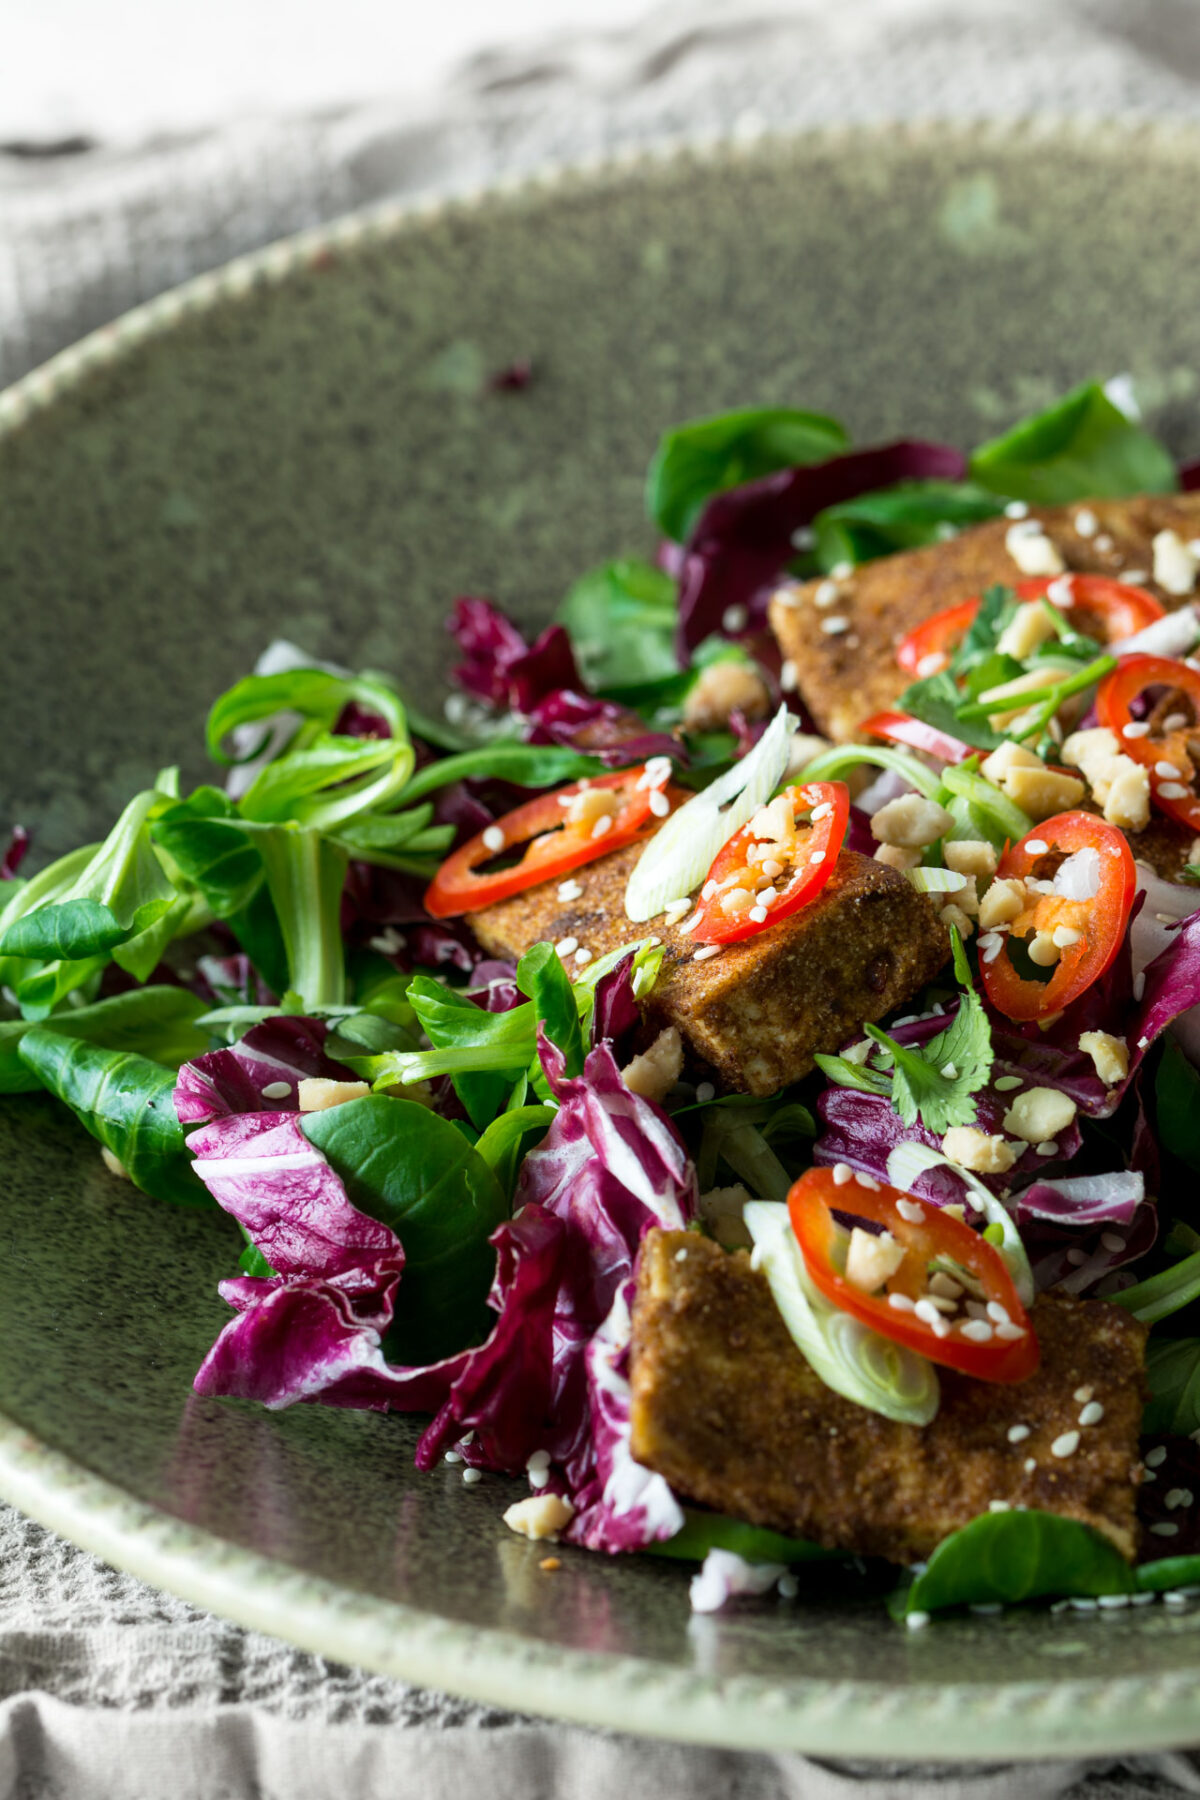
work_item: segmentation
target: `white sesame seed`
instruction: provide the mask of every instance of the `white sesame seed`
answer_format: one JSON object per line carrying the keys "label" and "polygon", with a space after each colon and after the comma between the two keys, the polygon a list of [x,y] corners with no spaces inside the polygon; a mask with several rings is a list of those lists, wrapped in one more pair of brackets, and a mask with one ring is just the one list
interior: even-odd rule
{"label": "white sesame seed", "polygon": [[938,673],[945,666],[946,658],[943,652],[931,652],[920,658],[917,664],[916,671],[919,678],[926,679]]}
{"label": "white sesame seed", "polygon": [[780,687],[783,692],[794,692],[798,684],[797,671],[795,662],[789,658],[782,662],[780,673]]}
{"label": "white sesame seed", "polygon": [[1123,1593],[1098,1595],[1098,1604],[1101,1610],[1112,1611],[1127,1607],[1131,1601],[1131,1595]]}
{"label": "white sesame seed", "polygon": [[915,1304],[909,1296],[899,1292],[891,1292],[888,1296],[888,1304],[894,1310],[902,1312],[914,1312]]}
{"label": "white sesame seed", "polygon": [[901,1218],[910,1223],[920,1223],[924,1221],[925,1215],[923,1207],[914,1201],[901,1197],[896,1200],[896,1210]]}
{"label": "white sesame seed", "polygon": [[837,581],[845,581],[853,575],[855,570],[855,564],[847,560],[841,560],[834,564],[830,571],[831,578]]}
{"label": "white sesame seed", "polygon": [[551,1462],[550,1451],[543,1449],[533,1451],[527,1459],[526,1466],[527,1472],[544,1471],[549,1469]]}
{"label": "white sesame seed", "polygon": [[499,826],[493,824],[485,829],[482,834],[482,842],[484,847],[491,852],[495,853],[501,851],[505,846],[505,834]]}
{"label": "white sesame seed", "polygon": [[1097,535],[1094,541],[1096,549],[1104,553],[1110,552],[1114,546],[1114,539],[1107,533],[1102,533]]}
{"label": "white sesame seed", "polygon": [[1164,720],[1162,726],[1164,733],[1172,733],[1186,728],[1188,723],[1186,715],[1176,712],[1167,716]]}
{"label": "white sesame seed", "polygon": [[671,759],[665,756],[658,756],[648,759],[637,785],[638,790],[662,785],[669,780],[672,768]]}
{"label": "white sesame seed", "polygon": [[927,1611],[912,1611],[906,1615],[906,1625],[909,1630],[918,1630],[923,1629],[929,1625],[931,1616]]}
{"label": "white sesame seed", "polygon": [[682,1263],[686,1261],[688,1256],[688,1251],[685,1246],[675,1253],[674,1260],[678,1263]]}
{"label": "white sesame seed", "polygon": [[766,907],[760,905],[756,905],[749,910],[748,917],[754,923],[761,923],[765,922],[768,916]]}
{"label": "white sesame seed", "polygon": [[1167,1590],[1161,1594],[1162,1601],[1169,1606],[1183,1606],[1187,1604],[1189,1596],[1181,1590]]}
{"label": "white sesame seed", "polygon": [[1002,1341],[1016,1341],[1026,1335],[1025,1328],[1011,1322],[1000,1322],[995,1327],[995,1336]]}
{"label": "white sesame seed", "polygon": [[758,890],[756,897],[758,905],[764,907],[770,907],[778,897],[777,891],[773,885],[769,884]]}
{"label": "white sesame seed", "polygon": [[1160,1522],[1151,1525],[1149,1529],[1151,1534],[1166,1538],[1177,1536],[1179,1532],[1179,1526],[1172,1522]]}
{"label": "white sesame seed", "polygon": [[276,1081],[266,1085],[262,1090],[263,1097],[270,1099],[279,1099],[288,1097],[292,1091],[290,1083],[283,1081]]}
{"label": "white sesame seed", "polygon": [[593,952],[582,946],[574,952],[574,960],[576,964],[580,966],[584,965],[592,960]]}
{"label": "white sesame seed", "polygon": [[1098,1610],[1098,1601],[1092,1598],[1074,1595],[1071,1599],[1071,1605],[1074,1610],[1079,1611],[1090,1612]]}
{"label": "white sesame seed", "polygon": [[1189,789],[1181,783],[1168,781],[1158,786],[1157,791],[1160,797],[1171,800],[1178,800],[1188,797]]}
{"label": "white sesame seed", "polygon": [[557,893],[557,899],[562,904],[568,904],[582,897],[583,890],[579,883],[572,878],[558,886]]}
{"label": "white sesame seed", "polygon": [[993,1085],[997,1092],[1008,1092],[1014,1090],[1022,1085],[1022,1078],[1018,1076],[1001,1076],[994,1081]]}
{"label": "white sesame seed", "polygon": [[1173,1488],[1166,1493],[1164,1501],[1167,1510],[1177,1510],[1181,1508],[1190,1508],[1194,1502],[1194,1496],[1191,1490],[1184,1488]]}
{"label": "white sesame seed", "polygon": [[995,1323],[1011,1323],[1011,1317],[1006,1307],[1000,1302],[994,1300],[987,1302],[987,1315]]}
{"label": "white sesame seed", "polygon": [[1086,1428],[1099,1423],[1104,1417],[1105,1409],[1102,1403],[1093,1400],[1088,1402],[1083,1406],[1079,1416],[1079,1425]]}
{"label": "white sesame seed", "polygon": [[791,544],[799,551],[811,550],[816,544],[816,530],[810,525],[803,525],[795,529],[791,534]]}
{"label": "white sesame seed", "polygon": [[1080,1440],[1080,1434],[1078,1430],[1071,1430],[1057,1437],[1050,1446],[1051,1454],[1061,1459],[1071,1456],[1077,1450]]}
{"label": "white sesame seed", "polygon": [[1027,517],[1029,510],[1028,504],[1021,500],[1013,500],[1006,504],[1004,510],[1005,516],[1011,519],[1019,520]]}
{"label": "white sesame seed", "polygon": [[1075,1401],[1082,1404],[1087,1402],[1094,1397],[1094,1387],[1090,1385],[1085,1385],[1077,1388],[1074,1392],[1073,1397]]}
{"label": "white sesame seed", "polygon": [[1122,736],[1127,739],[1138,739],[1149,735],[1150,725],[1144,721],[1132,721],[1122,727]]}
{"label": "white sesame seed", "polygon": [[856,1173],[855,1179],[857,1184],[867,1190],[875,1192],[880,1191],[880,1184],[875,1178],[862,1171]]}
{"label": "white sesame seed", "polygon": [[698,1103],[704,1104],[710,1102],[715,1096],[715,1087],[713,1083],[703,1080],[696,1088],[696,1099]]}
{"label": "white sesame seed", "polygon": [[452,1449],[445,1452],[444,1461],[448,1464],[457,1464],[463,1461],[461,1453]]}
{"label": "white sesame seed", "polygon": [[1153,1470],[1143,1466],[1142,1475],[1142,1479],[1143,1483],[1151,1483],[1156,1482],[1158,1478],[1157,1473]]}
{"label": "white sesame seed", "polygon": [[596,840],[604,836],[613,828],[613,814],[603,814],[596,818],[591,828],[591,839]]}
{"label": "white sesame seed", "polygon": [[660,790],[656,789],[650,794],[649,803],[650,812],[656,817],[662,818],[668,816],[671,810],[669,798]]}
{"label": "white sesame seed", "polygon": [[829,815],[833,810],[831,802],[820,802],[811,812],[811,820],[814,824]]}
{"label": "white sesame seed", "polygon": [[667,903],[663,910],[665,914],[678,914],[682,916],[690,910],[692,903],[690,898],[677,898]]}
{"label": "white sesame seed", "polygon": [[940,1072],[943,1077],[948,1080],[955,1080],[958,1076],[958,1071],[956,1065],[952,1062],[947,1062],[942,1068]]}
{"label": "white sesame seed", "polygon": [[701,891],[701,900],[705,902],[711,899],[717,890],[717,882],[714,880],[707,880]]}
{"label": "white sesame seed", "polygon": [[964,1290],[960,1284],[943,1271],[938,1270],[930,1277],[928,1285],[930,1292],[946,1299],[955,1300],[961,1298]]}
{"label": "white sesame seed", "polygon": [[809,859],[810,865],[820,865],[826,858],[826,852],[822,850],[811,852]]}
{"label": "white sesame seed", "polygon": [[[1139,1002],[1143,997],[1145,989],[1145,973],[1143,969],[1134,976],[1132,987],[1133,998]],[[1143,1041],[1140,1047],[1146,1047]]]}
{"label": "white sesame seed", "polygon": [[989,1501],[989,1512],[994,1513],[1006,1512],[1012,1510],[1011,1502],[1001,1499],[993,1499]]}
{"label": "white sesame seed", "polygon": [[1046,598],[1060,610],[1068,610],[1074,608],[1075,596],[1073,578],[1070,574],[1064,574],[1050,581],[1047,588]]}
{"label": "white sesame seed", "polygon": [[967,1340],[974,1343],[986,1343],[991,1341],[994,1335],[993,1327],[988,1321],[979,1319],[969,1319],[960,1325],[961,1335]]}
{"label": "white sesame seed", "polygon": [[1177,915],[1161,912],[1156,912],[1154,916],[1157,922],[1164,924],[1171,925],[1178,923],[1179,919]]}
{"label": "white sesame seed", "polygon": [[1149,572],[1141,569],[1126,569],[1119,574],[1118,578],[1123,584],[1136,586],[1144,584],[1149,578]]}
{"label": "white sesame seed", "polygon": [[1026,1474],[1031,1473],[1035,1471],[1037,1466],[1036,1458],[1032,1456],[1026,1458],[1023,1464],[1023,1469]]}
{"label": "white sesame seed", "polygon": [[1048,843],[1038,838],[1026,839],[1024,847],[1029,854],[1039,856],[1047,853],[1049,849]]}
{"label": "white sesame seed", "polygon": [[1118,1233],[1110,1231],[1103,1231],[1100,1236],[1100,1242],[1103,1248],[1114,1253],[1122,1251],[1126,1248],[1126,1239]]}
{"label": "white sesame seed", "polygon": [[558,941],[555,947],[558,954],[564,957],[571,955],[578,949],[579,945],[577,937],[567,936]]}
{"label": "white sesame seed", "polygon": [[1074,1266],[1081,1267],[1088,1261],[1087,1253],[1078,1247],[1070,1247],[1066,1253],[1067,1261]]}
{"label": "white sesame seed", "polygon": [[1154,768],[1157,774],[1167,779],[1178,780],[1183,772],[1174,764],[1164,760],[1155,763]]}
{"label": "white sesame seed", "polygon": [[1015,1445],[1027,1439],[1031,1434],[1031,1428],[1024,1424],[1015,1424],[1008,1429],[1007,1436],[1009,1442]]}
{"label": "white sesame seed", "polygon": [[833,1164],[832,1171],[832,1177],[836,1186],[843,1186],[849,1184],[853,1177],[853,1171],[849,1165],[843,1162]]}
{"label": "white sesame seed", "polygon": [[799,1592],[799,1582],[797,1577],[793,1574],[786,1572],[777,1580],[777,1591],[782,1599],[795,1599]]}
{"label": "white sesame seed", "polygon": [[463,1483],[468,1486],[478,1484],[482,1479],[482,1471],[474,1467],[468,1467],[463,1469]]}
{"label": "white sesame seed", "polygon": [[1064,925],[1055,928],[1052,933],[1052,943],[1059,948],[1067,948],[1082,940],[1083,934],[1080,930]]}
{"label": "white sesame seed", "polygon": [[744,630],[748,620],[748,611],[745,605],[738,602],[727,607],[722,616],[722,624],[725,631],[735,634]]}
{"label": "white sesame seed", "polygon": [[1080,508],[1075,515],[1073,522],[1076,533],[1082,537],[1091,538],[1096,535],[1098,528],[1098,521],[1096,515],[1089,508]]}
{"label": "white sesame seed", "polygon": [[930,1327],[938,1338],[948,1335],[950,1328],[932,1299],[923,1298],[915,1303],[914,1310],[915,1316]]}
{"label": "white sesame seed", "polygon": [[772,880],[784,873],[784,865],[773,858],[768,857],[760,862],[760,872]]}
{"label": "white sesame seed", "polygon": [[813,594],[813,599],[816,606],[820,608],[825,608],[834,603],[838,598],[838,588],[836,583],[827,579],[818,584]]}
{"label": "white sesame seed", "polygon": [[1158,1446],[1150,1450],[1144,1458],[1145,1466],[1150,1469],[1156,1469],[1162,1465],[1167,1456],[1167,1450],[1165,1446]]}
{"label": "white sesame seed", "polygon": [[1056,1140],[1044,1140],[1036,1145],[1036,1153],[1043,1158],[1049,1158],[1057,1155],[1059,1146]]}
{"label": "white sesame seed", "polygon": [[850,631],[850,621],[846,617],[840,615],[828,617],[821,622],[821,631],[829,636],[838,635]]}
{"label": "white sesame seed", "polygon": [[720,954],[721,945],[706,945],[697,950],[694,955],[693,961],[698,962],[709,960]]}

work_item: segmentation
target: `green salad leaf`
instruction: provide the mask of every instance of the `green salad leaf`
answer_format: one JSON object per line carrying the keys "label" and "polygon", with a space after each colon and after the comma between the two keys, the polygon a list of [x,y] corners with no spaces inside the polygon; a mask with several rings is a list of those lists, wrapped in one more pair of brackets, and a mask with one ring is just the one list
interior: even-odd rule
{"label": "green salad leaf", "polygon": [[43,1025],[26,1031],[19,1044],[20,1060],[41,1085],[67,1105],[90,1133],[118,1159],[133,1182],[152,1197],[177,1204],[202,1206],[213,1204],[206,1188],[192,1171],[184,1145],[184,1132],[174,1108],[175,1071],[146,1057],[73,1038]]}
{"label": "green salad leaf", "polygon": [[[88,1041],[110,1051],[129,1051],[173,1068],[208,1051],[209,1034],[196,1023],[205,1010],[205,1002],[182,987],[158,984],[133,990],[108,999],[54,1013],[46,1026],[58,1035]],[[35,1026],[26,1020],[0,1021],[0,1093],[35,1091],[43,1082],[21,1058],[20,1043]]]}
{"label": "green salad leaf", "polygon": [[754,407],[690,421],[665,432],[656,449],[647,474],[646,503],[649,516],[667,537],[683,543],[692,531],[707,500],[715,494],[782,469],[823,461],[847,449],[850,441],[842,426],[830,417],[791,409]]}
{"label": "green salad leaf", "polygon": [[970,526],[993,517],[1002,511],[1002,502],[995,495],[973,484],[936,480],[912,480],[863,494],[825,509],[814,520],[816,558],[823,571],[845,562],[857,564],[883,556],[941,541]]}
{"label": "green salad leaf", "polygon": [[1094,1530],[1071,1519],[1033,1509],[984,1513],[942,1541],[933,1553],[925,1569],[898,1597],[903,1614],[940,1611],[955,1606],[978,1604],[1012,1605],[1039,1598],[1130,1593],[1135,1586],[1133,1572],[1111,1543]]}
{"label": "green salad leaf", "polygon": [[1200,1338],[1169,1339],[1151,1335],[1146,1347],[1146,1372],[1150,1395],[1143,1417],[1143,1435],[1174,1434],[1187,1436],[1200,1429]]}
{"label": "green salad leaf", "polygon": [[1184,1588],[1200,1586],[1200,1555],[1192,1554],[1166,1558],[1140,1564],[1134,1572],[1137,1591],[1161,1593]]}
{"label": "green salad leaf", "polygon": [[646,1553],[674,1559],[702,1562],[711,1549],[727,1550],[752,1563],[776,1563],[790,1565],[813,1562],[843,1562],[848,1560],[844,1554],[724,1515],[691,1508],[684,1508],[685,1524],[672,1537],[655,1541],[645,1546]]}
{"label": "green salad leaf", "polygon": [[491,1168],[507,1200],[511,1204],[524,1157],[544,1136],[555,1116],[554,1110],[545,1105],[519,1105],[515,1107],[510,1108],[497,1116],[480,1135],[475,1144],[476,1152]]}
{"label": "green salad leaf", "polygon": [[388,1359],[406,1364],[432,1362],[484,1337],[488,1328],[487,1298],[496,1260],[488,1238],[509,1213],[505,1195],[491,1166],[453,1124],[413,1101],[375,1094],[301,1117],[301,1129],[341,1178],[354,1205],[393,1229],[405,1247],[405,1267],[395,1321],[384,1343]]}
{"label": "green salad leaf", "polygon": [[1174,1039],[1167,1035],[1163,1043],[1163,1051],[1155,1076],[1155,1115],[1160,1144],[1194,1171],[1200,1172],[1200,1074]]}
{"label": "green salad leaf", "polygon": [[1088,498],[1177,491],[1178,477],[1173,458],[1157,440],[1116,405],[1100,383],[1086,382],[1041,412],[978,447],[970,459],[970,476],[978,486],[1004,496],[1050,507]]}
{"label": "green salad leaf", "polygon": [[564,1055],[567,1076],[574,1078],[583,1074],[584,1048],[578,1000],[560,957],[552,944],[543,941],[531,947],[520,960],[517,969],[517,986],[533,1001],[537,1016],[547,1035]]}
{"label": "green salad leaf", "polygon": [[1170,1267],[1130,1287],[1108,1296],[1111,1303],[1119,1305],[1147,1324],[1153,1324],[1173,1314],[1200,1297],[1200,1251],[1195,1251]]}
{"label": "green salad leaf", "polygon": [[555,617],[569,632],[579,669],[587,685],[597,692],[642,687],[646,684],[680,679],[674,644],[677,617],[676,589],[672,578],[656,566],[636,560],[619,560],[590,571],[572,584]]}

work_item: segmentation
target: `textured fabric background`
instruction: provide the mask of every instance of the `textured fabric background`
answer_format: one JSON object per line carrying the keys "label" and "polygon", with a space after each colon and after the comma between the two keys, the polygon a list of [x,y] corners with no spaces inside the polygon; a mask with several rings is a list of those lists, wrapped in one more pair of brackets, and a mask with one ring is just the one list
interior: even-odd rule
{"label": "textured fabric background", "polygon": [[[699,3],[663,8],[610,33],[562,31],[514,52],[479,54],[439,90],[418,101],[330,106],[299,117],[271,111],[172,141],[96,142],[50,157],[0,145],[0,383],[12,379],[83,333],[177,281],[273,238],[381,197],[459,189],[536,166],[681,134],[711,136],[772,126],[919,117],[1014,117],[1038,111],[1200,116],[1200,11],[1191,0],[861,0]],[[1118,1766],[899,1770],[701,1751],[540,1724],[325,1662],[219,1620],[116,1572],[0,1506],[0,1800],[214,1800],[228,1796],[435,1800],[472,1791],[502,1800],[847,1800],[1036,1800],[1060,1794],[1096,1800],[1200,1791],[1197,1764],[1179,1755]]]}

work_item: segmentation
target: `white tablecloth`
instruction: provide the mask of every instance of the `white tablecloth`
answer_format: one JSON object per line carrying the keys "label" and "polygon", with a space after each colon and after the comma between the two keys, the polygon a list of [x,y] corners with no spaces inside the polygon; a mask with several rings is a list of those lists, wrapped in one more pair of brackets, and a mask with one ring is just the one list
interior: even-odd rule
{"label": "white tablecloth", "polygon": [[[607,32],[563,29],[514,50],[479,54],[424,98],[347,104],[341,91],[308,112],[282,111],[264,67],[254,113],[177,138],[117,135],[101,99],[74,91],[40,134],[23,125],[15,151],[0,110],[0,381],[11,379],[89,329],[177,281],[275,237],[380,197],[461,188],[495,176],[663,136],[890,117],[1014,117],[1034,111],[1200,115],[1200,8],[1183,0],[785,0],[740,5],[714,2],[671,6]],[[1065,1793],[1094,1800],[1200,1790],[1193,1760],[1175,1756],[1101,1768],[1061,1764],[1017,1769],[887,1770],[687,1749],[529,1721],[334,1665],[225,1623],[117,1573],[0,1506],[0,1800],[213,1800],[213,1796],[433,1800],[474,1792],[499,1800],[847,1800],[1032,1800]],[[94,0],[38,0],[65,21],[94,11]],[[286,32],[292,5],[258,0]],[[233,32],[242,12],[222,7],[212,28]],[[361,92],[378,92],[379,76],[366,57]]]}

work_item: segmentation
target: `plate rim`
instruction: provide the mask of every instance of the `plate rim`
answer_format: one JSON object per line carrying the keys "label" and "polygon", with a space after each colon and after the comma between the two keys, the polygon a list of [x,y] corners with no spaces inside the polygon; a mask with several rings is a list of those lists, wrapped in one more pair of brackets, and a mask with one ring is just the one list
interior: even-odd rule
{"label": "plate rim", "polygon": [[[998,1756],[1015,1761],[1160,1750],[1186,1745],[1200,1733],[1200,1656],[1192,1669],[1099,1679],[1049,1677],[1004,1684],[802,1679],[720,1678],[624,1653],[582,1651],[493,1627],[482,1628],[347,1588],[193,1525],[138,1498],[45,1443],[0,1409],[0,1499],[112,1565],[233,1622],[352,1665],[550,1720],[714,1747],[833,1756],[903,1757],[954,1764]],[[669,137],[576,162],[552,164],[458,192],[374,203],[251,251],[151,298],[104,324],[0,390],[0,442],[107,367],[186,321],[352,252],[394,241],[442,219],[513,207],[571,188],[599,189],[686,165],[750,161],[799,149],[868,141],[1016,146],[1023,142],[1074,143],[1102,157],[1127,151],[1131,140],[1200,162],[1200,121],[1131,113],[1042,113],[1005,119],[927,118]],[[944,1741],[956,1725],[971,1744],[959,1748]]]}

